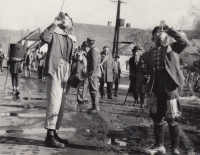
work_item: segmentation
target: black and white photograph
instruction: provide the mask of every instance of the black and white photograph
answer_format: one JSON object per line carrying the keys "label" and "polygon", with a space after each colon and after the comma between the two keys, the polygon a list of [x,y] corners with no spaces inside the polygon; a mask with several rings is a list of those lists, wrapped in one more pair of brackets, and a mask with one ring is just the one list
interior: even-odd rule
{"label": "black and white photograph", "polygon": [[0,116],[0,155],[200,155],[200,0],[0,0]]}

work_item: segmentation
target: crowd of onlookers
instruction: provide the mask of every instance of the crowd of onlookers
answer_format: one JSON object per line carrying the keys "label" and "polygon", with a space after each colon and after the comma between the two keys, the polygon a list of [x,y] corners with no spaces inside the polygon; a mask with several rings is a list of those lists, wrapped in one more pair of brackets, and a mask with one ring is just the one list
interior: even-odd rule
{"label": "crowd of onlookers", "polygon": [[29,76],[30,78],[31,76],[31,71],[33,70],[37,70],[38,72],[38,78],[41,80],[45,80],[45,77],[43,73],[44,73],[45,62],[46,56],[46,52],[40,51],[42,52],[38,51],[37,55],[33,55],[33,53],[32,52],[28,50],[25,54],[24,56],[24,60],[23,65],[25,73],[25,77]]}

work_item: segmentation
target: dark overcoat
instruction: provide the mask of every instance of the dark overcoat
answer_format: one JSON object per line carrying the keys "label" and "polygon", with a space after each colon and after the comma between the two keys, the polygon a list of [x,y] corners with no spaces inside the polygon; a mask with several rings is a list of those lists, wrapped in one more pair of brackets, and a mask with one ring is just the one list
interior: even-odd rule
{"label": "dark overcoat", "polygon": [[145,84],[144,86],[142,82],[144,74],[144,70],[143,65],[144,67],[144,61],[142,56],[141,55],[139,61],[136,65],[135,60],[135,56],[131,57],[129,61],[130,71],[130,77],[131,83],[129,89],[129,93],[145,93]]}

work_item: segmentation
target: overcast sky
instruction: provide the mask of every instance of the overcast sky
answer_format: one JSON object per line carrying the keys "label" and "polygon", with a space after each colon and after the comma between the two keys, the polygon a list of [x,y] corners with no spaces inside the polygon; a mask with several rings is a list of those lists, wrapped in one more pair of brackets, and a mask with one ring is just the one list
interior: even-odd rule
{"label": "overcast sky", "polygon": [[[192,17],[188,16],[191,4],[197,4],[198,0],[126,0],[128,4],[121,4],[121,18],[125,19],[125,23],[131,23],[131,27],[136,28],[144,28],[142,29],[152,28],[159,24],[160,20],[165,20],[168,25],[179,29],[180,26],[179,21],[182,16],[187,17],[187,25],[184,26],[183,29],[192,29]],[[54,20],[55,17],[59,12],[63,2],[63,0],[0,0],[1,7],[0,12],[0,29],[6,29],[19,30],[23,29],[26,30],[28,29],[33,30],[39,27],[43,29],[50,25]],[[62,10],[63,12],[67,12],[73,19],[75,23],[82,23],[102,25],[107,25],[107,21],[111,21],[113,26],[115,25],[116,13],[117,7],[117,3],[112,2],[109,0],[66,0]]]}

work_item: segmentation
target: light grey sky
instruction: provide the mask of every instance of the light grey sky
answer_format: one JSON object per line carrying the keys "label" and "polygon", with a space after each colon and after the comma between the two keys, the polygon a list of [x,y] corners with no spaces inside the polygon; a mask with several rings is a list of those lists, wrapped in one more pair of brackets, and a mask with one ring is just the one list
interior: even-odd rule
{"label": "light grey sky", "polygon": [[[126,0],[128,4],[121,4],[121,18],[125,19],[125,23],[131,23],[131,27],[136,28],[144,28],[142,29],[152,28],[159,24],[160,20],[165,20],[167,25],[175,27],[177,29],[180,29],[179,19],[183,16],[187,18],[187,25],[183,26],[183,29],[192,29],[193,22],[192,17],[188,16],[191,4],[197,4],[200,0]],[[44,30],[48,26],[53,22],[55,17],[59,12],[63,2],[63,0],[0,0],[1,7],[0,12],[0,29],[6,29],[19,30],[23,29],[26,30],[28,29],[33,30],[39,27]],[[63,12],[67,12],[73,19],[74,23],[82,23],[102,25],[107,25],[107,21],[111,21],[113,26],[115,25],[116,13],[117,7],[117,3],[111,2],[108,0],[66,0],[62,10]]]}

